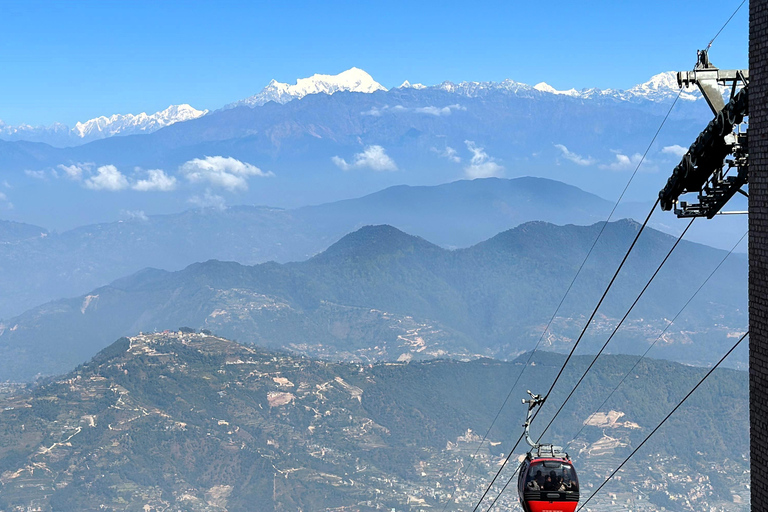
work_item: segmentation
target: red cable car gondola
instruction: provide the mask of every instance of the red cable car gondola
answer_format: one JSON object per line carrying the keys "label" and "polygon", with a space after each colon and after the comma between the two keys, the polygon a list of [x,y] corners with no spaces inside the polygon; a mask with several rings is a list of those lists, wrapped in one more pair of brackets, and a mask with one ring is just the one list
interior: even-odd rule
{"label": "red cable car gondola", "polygon": [[518,486],[518,492],[521,505],[525,512],[574,512],[578,505],[579,497],[579,484],[575,469],[567,453],[563,452],[561,447],[541,444],[532,441],[529,434],[529,428],[534,408],[541,405],[544,401],[540,395],[535,395],[528,391],[531,397],[530,401],[523,399],[523,404],[528,403],[528,415],[524,425],[526,442],[532,447],[519,467]]}

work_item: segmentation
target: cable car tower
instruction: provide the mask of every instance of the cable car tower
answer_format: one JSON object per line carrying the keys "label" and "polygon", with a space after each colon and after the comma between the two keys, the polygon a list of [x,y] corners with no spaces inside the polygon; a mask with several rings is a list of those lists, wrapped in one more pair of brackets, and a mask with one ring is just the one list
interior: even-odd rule
{"label": "cable car tower", "polygon": [[[749,114],[748,90],[749,70],[720,70],[709,61],[708,50],[698,51],[697,63],[693,71],[677,72],[677,80],[680,87],[697,86],[714,114],[714,118],[701,133],[683,156],[681,161],[675,168],[665,187],[659,193],[660,203],[663,210],[673,210],[679,218],[704,217],[711,219],[718,214],[747,213],[743,212],[720,212],[724,205],[737,193],[747,196],[742,187],[748,183],[748,135],[744,120]],[[680,200],[680,196],[687,193],[698,193],[698,203],[691,203]],[[720,86],[731,88],[728,104],[724,101]]]}

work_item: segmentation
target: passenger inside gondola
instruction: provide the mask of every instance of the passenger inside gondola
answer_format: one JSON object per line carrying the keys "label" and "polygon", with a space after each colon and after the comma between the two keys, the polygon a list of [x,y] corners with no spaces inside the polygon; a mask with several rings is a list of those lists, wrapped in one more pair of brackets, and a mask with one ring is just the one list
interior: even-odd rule
{"label": "passenger inside gondola", "polygon": [[545,480],[544,489],[546,491],[555,491],[556,489],[556,475],[554,471],[550,471]]}
{"label": "passenger inside gondola", "polygon": [[[528,473],[528,480],[525,487],[529,490],[537,490],[555,492],[576,492],[579,490],[577,478],[572,466],[568,464],[548,462],[539,462],[532,465]],[[552,464],[557,464],[559,467],[553,469]]]}
{"label": "passenger inside gondola", "polygon": [[544,483],[544,478],[540,469],[534,475],[530,473],[529,480],[526,487],[530,490],[542,490]]}

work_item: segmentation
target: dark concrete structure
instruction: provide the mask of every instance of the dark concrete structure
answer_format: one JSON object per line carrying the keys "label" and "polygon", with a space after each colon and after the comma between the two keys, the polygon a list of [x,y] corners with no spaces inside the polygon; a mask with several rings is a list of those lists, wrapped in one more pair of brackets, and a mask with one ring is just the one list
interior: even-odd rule
{"label": "dark concrete structure", "polygon": [[750,111],[749,124],[749,252],[750,267],[749,274],[750,355],[750,429],[751,469],[751,508],[756,511],[768,511],[768,109],[766,105],[766,74],[768,70],[768,0],[750,0],[750,23],[749,68],[750,73],[749,96]]}

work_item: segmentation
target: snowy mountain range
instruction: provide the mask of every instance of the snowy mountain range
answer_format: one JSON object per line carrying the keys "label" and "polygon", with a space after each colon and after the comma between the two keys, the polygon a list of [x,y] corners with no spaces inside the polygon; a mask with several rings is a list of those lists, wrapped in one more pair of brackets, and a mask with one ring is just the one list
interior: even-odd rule
{"label": "snowy mountain range", "polygon": [[187,104],[172,105],[165,109],[150,115],[143,112],[137,115],[131,114],[114,114],[108,117],[102,116],[83,122],[78,122],[73,129],[59,122],[49,126],[8,125],[0,121],[0,140],[22,140],[34,142],[43,142],[56,146],[64,147],[77,145],[118,135],[127,135],[145,133],[150,133],[175,123],[197,118],[207,114],[209,110],[198,110]]}
{"label": "snowy mountain range", "polygon": [[[420,84],[412,85],[406,80],[400,88],[429,89],[437,89],[469,97],[481,97],[492,92],[503,92],[525,97],[532,97],[538,93],[561,95],[582,99],[607,99],[635,103],[646,101],[655,102],[664,102],[677,96],[679,90],[676,80],[676,73],[670,71],[654,75],[649,81],[634,86],[627,90],[586,88],[579,91],[573,88],[568,90],[558,90],[544,82],[539,83],[534,86],[508,79],[501,82],[465,82],[455,83],[446,81],[434,86],[426,87]],[[686,88],[681,95],[681,99],[692,101],[702,98],[695,88]]]}
{"label": "snowy mountain range", "polygon": [[162,111],[149,115],[143,112],[137,115],[129,114],[124,115],[116,114],[109,117],[101,116],[82,123],[78,122],[73,130],[79,138],[93,140],[112,136],[155,131],[161,128],[175,123],[197,118],[206,114],[208,110],[198,110],[187,104],[172,105]]}
{"label": "snowy mountain range", "polygon": [[[0,121],[0,140],[43,142],[59,147],[73,146],[118,135],[150,133],[172,124],[198,118],[208,113],[208,110],[198,110],[187,104],[170,106],[166,109],[150,115],[146,113],[104,116],[78,123],[72,128],[58,122],[50,126],[8,125]],[[457,83],[446,81],[429,87],[419,83],[412,84],[407,80],[393,90],[442,91],[470,98],[481,98],[492,93],[501,93],[530,98],[543,94],[561,95],[586,100],[604,100],[635,103],[650,101],[654,103],[667,102],[679,93],[674,72],[664,72],[653,76],[649,81],[625,90],[590,88],[579,91],[575,89],[558,90],[543,81],[533,86],[509,79],[499,82],[487,82],[465,81]],[[364,70],[354,67],[336,75],[316,74],[310,77],[298,79],[295,85],[273,80],[257,94],[224,106],[224,110],[243,106],[258,107],[270,102],[282,104],[314,94],[333,94],[341,91],[362,93],[387,92],[387,88],[377,82]],[[687,89],[680,95],[683,100],[695,101],[702,96],[694,89]]]}
{"label": "snowy mountain range", "polygon": [[[104,118],[80,125],[74,130],[58,125],[51,126],[51,140],[57,135],[69,148],[17,140],[0,142],[0,217],[62,230],[96,219],[143,219],[148,214],[186,209],[190,204],[220,208],[234,204],[256,204],[290,208],[364,195],[395,185],[432,185],[464,178],[536,176],[561,181],[611,199],[626,183],[626,173],[634,170],[678,91],[673,73],[664,73],[625,91],[595,89],[563,90],[541,83],[534,86],[514,81],[444,83],[425,86],[408,82],[388,90],[358,69],[341,75],[307,78],[290,85],[273,83],[261,92],[263,102],[271,91],[275,99],[260,106],[218,109],[185,122],[175,122],[173,108],[164,115]],[[697,93],[684,92],[677,103],[634,180],[631,201],[653,199],[686,148],[713,117],[710,109]],[[707,237],[706,242],[723,247],[728,233],[738,236],[740,229],[722,229],[716,242]],[[71,143],[89,136],[101,138],[87,143]],[[189,108],[191,118],[203,112]],[[137,132],[134,136],[111,136]]]}
{"label": "snowy mountain range", "polygon": [[366,93],[372,93],[378,91],[388,91],[385,87],[378,83],[366,72],[358,68],[354,67],[336,75],[328,75],[316,74],[308,78],[300,78],[295,85],[278,82],[273,79],[260,93],[225,106],[226,109],[242,106],[254,107],[263,105],[270,101],[283,104],[293,100],[302,98],[307,95],[321,93],[328,94],[343,91]]}

